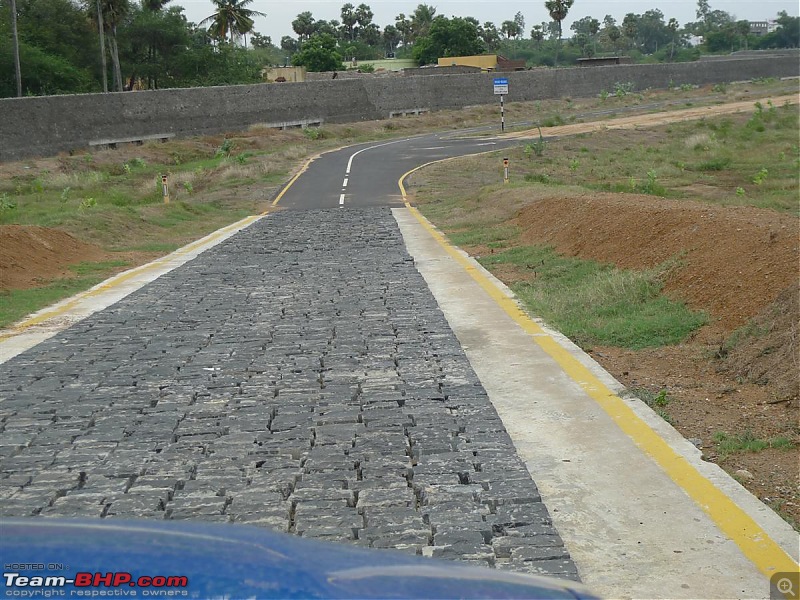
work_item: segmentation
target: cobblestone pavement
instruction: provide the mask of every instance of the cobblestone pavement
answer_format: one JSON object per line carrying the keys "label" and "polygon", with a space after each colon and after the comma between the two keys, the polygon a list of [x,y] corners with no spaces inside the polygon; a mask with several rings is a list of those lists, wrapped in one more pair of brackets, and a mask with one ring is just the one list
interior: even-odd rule
{"label": "cobblestone pavement", "polygon": [[0,515],[9,516],[177,519],[249,523],[310,537],[486,564],[500,568],[578,579],[576,570],[526,469],[459,344],[409,256],[389,208],[277,212],[114,305],[0,366]]}

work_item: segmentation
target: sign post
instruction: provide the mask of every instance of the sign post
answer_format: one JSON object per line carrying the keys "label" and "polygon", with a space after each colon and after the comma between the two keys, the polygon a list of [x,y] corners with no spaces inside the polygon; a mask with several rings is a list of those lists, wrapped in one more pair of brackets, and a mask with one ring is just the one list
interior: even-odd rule
{"label": "sign post", "polygon": [[168,204],[170,200],[169,198],[168,177],[167,175],[161,175],[162,187],[162,191],[164,203]]}
{"label": "sign post", "polygon": [[494,78],[494,94],[500,96],[501,127],[501,131],[504,132],[504,95],[508,94],[509,87],[507,78]]}

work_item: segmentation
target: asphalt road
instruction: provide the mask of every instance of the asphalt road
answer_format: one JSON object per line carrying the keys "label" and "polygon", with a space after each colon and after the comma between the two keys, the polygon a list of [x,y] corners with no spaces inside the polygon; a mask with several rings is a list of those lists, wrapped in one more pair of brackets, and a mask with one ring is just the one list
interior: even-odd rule
{"label": "asphalt road", "polygon": [[311,163],[306,171],[286,192],[280,199],[280,206],[289,209],[308,209],[342,207],[402,206],[403,202],[397,182],[403,174],[416,167],[432,161],[464,155],[497,150],[519,144],[519,140],[459,137],[453,133],[442,133],[358,145],[323,154]]}
{"label": "asphalt road", "polygon": [[247,523],[305,536],[477,563],[498,568],[578,579],[577,571],[526,468],[480,382],[408,252],[389,207],[400,202],[397,179],[412,167],[440,158],[501,147],[490,140],[459,140],[435,134],[345,149],[323,155],[283,194],[277,211],[113,305],[0,365],[0,516],[178,519]]}

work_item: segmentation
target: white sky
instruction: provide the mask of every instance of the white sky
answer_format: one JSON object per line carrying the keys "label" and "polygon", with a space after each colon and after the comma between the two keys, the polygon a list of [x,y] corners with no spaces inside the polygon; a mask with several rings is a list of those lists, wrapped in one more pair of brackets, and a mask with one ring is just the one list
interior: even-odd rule
{"label": "white sky", "polygon": [[[525,37],[529,37],[531,26],[550,19],[542,0],[475,0],[447,1],[427,0],[422,3],[434,6],[439,14],[446,16],[474,17],[482,23],[490,21],[499,26],[504,20],[511,20],[519,10],[525,18]],[[696,19],[697,0],[636,0],[576,0],[564,24],[565,37],[570,34],[569,24],[587,15],[602,20],[607,13],[620,22],[629,11],[640,14],[650,9],[658,8],[663,12],[667,21],[674,16],[681,25]],[[266,18],[256,17],[255,30],[264,35],[269,35],[277,46],[284,35],[296,36],[290,24],[300,12],[310,11],[316,20],[340,19],[340,9],[348,0],[317,0],[298,2],[287,1],[255,0],[247,7],[267,14]],[[738,19],[755,20],[773,19],[784,9],[790,16],[798,16],[798,0],[762,0],[758,2],[739,0],[710,0],[710,9],[727,11]],[[381,27],[393,23],[399,13],[411,14],[420,2],[419,0],[365,0],[374,13],[373,21]],[[196,23],[213,13],[211,0],[173,0],[172,5],[184,6],[187,19]],[[360,4],[362,0],[349,0],[355,7]]]}

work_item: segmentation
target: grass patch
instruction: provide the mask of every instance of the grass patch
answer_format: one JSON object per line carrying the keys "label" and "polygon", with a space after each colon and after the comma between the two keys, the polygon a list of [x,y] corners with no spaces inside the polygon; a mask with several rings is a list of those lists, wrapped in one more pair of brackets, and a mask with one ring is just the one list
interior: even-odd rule
{"label": "grass patch", "polygon": [[29,289],[0,292],[0,328],[8,326],[29,314],[49,305],[87,289],[103,281],[106,277],[100,276],[86,276],[70,279],[59,280],[43,287]]}
{"label": "grass patch", "polygon": [[629,390],[627,396],[638,398],[646,404],[664,420],[671,425],[675,423],[665,409],[672,400],[665,388],[657,392],[653,392],[645,388],[634,388]]}
{"label": "grass patch", "polygon": [[128,266],[129,262],[122,260],[116,260],[112,261],[92,262],[82,262],[76,265],[70,265],[69,269],[77,275],[80,276],[86,276],[103,275],[116,268]]}
{"label": "grass patch", "polygon": [[496,265],[511,264],[530,273],[530,279],[511,285],[513,290],[532,313],[541,316],[547,322],[584,348],[598,344],[637,349],[679,343],[708,320],[704,313],[692,312],[683,304],[661,295],[665,268],[642,271],[624,270],[590,261],[560,256],[550,248],[525,246],[514,248],[481,259],[481,263],[489,269]]}
{"label": "grass patch", "polygon": [[461,246],[472,246],[485,245],[495,248],[501,248],[510,240],[516,238],[519,234],[519,228],[515,226],[500,225],[491,227],[477,227],[464,231],[451,233],[449,237],[452,243]]}
{"label": "grass patch", "polygon": [[752,112],[678,123],[636,131],[609,130],[587,134],[580,141],[573,136],[548,140],[545,155],[533,157],[531,144],[496,154],[485,161],[487,170],[507,155],[511,161],[511,184],[571,185],[593,190],[651,195],[678,199],[684,198],[726,205],[746,205],[800,214],[797,199],[797,173],[800,166],[800,149],[797,140],[800,123],[796,106],[761,105],[754,103]]}
{"label": "grass patch", "polygon": [[792,440],[783,436],[779,436],[766,439],[757,438],[752,432],[748,431],[741,434],[731,435],[724,432],[718,432],[714,434],[713,438],[718,451],[723,457],[731,454],[749,452],[759,452],[771,448],[782,450],[792,450],[796,445]]}

